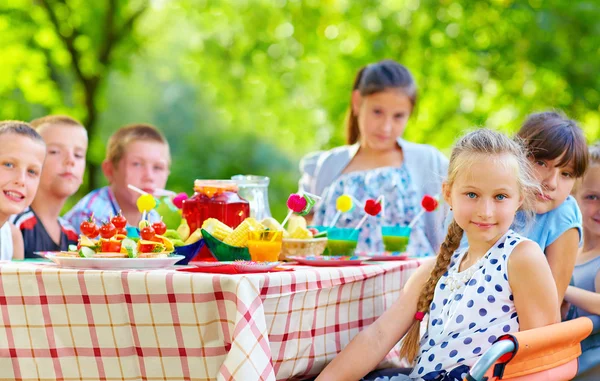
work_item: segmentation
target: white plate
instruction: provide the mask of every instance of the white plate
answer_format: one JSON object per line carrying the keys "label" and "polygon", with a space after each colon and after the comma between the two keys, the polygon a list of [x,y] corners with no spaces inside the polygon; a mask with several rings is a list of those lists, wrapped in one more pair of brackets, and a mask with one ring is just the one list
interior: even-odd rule
{"label": "white plate", "polygon": [[59,266],[64,268],[85,269],[113,270],[132,269],[159,269],[172,267],[177,262],[185,257],[180,255],[176,255],[163,258],[92,258],[70,257],[62,257],[55,254],[46,254],[46,258],[54,262]]}

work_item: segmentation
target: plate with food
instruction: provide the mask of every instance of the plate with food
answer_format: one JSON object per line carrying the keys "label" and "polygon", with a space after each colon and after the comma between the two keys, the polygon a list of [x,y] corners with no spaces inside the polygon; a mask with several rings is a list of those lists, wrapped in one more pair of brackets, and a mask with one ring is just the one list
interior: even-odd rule
{"label": "plate with food", "polygon": [[80,226],[81,234],[76,245],[70,245],[69,250],[51,253],[46,252],[44,256],[62,267],[74,268],[111,269],[146,269],[170,267],[185,257],[180,255],[173,255],[174,249],[173,243],[169,238],[157,233],[164,233],[163,229],[156,229],[147,221],[140,221],[140,237],[128,237],[125,227],[127,223],[124,217],[119,214],[108,221],[99,228],[96,226],[92,216],[88,221],[84,221]]}

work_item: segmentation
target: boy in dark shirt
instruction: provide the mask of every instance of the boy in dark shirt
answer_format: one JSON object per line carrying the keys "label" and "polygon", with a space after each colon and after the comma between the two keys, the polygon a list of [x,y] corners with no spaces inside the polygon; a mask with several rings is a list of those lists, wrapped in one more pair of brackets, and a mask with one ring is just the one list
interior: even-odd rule
{"label": "boy in dark shirt", "polygon": [[46,144],[47,155],[41,175],[39,188],[31,207],[12,217],[11,221],[19,228],[23,236],[25,258],[33,258],[40,257],[33,252],[67,250],[69,244],[77,244],[78,236],[75,229],[65,220],[59,217],[62,208],[69,197],[76,193],[82,182],[85,169],[88,140],[86,129],[77,121],[67,116],[57,115],[52,115],[34,120],[30,123],[43,138]]}

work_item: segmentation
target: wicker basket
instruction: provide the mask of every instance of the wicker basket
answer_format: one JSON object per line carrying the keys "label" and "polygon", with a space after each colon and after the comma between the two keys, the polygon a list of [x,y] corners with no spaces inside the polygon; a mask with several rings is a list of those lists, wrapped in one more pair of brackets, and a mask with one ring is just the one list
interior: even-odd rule
{"label": "wicker basket", "polygon": [[300,256],[304,257],[311,256],[318,256],[322,255],[327,245],[327,240],[326,236],[321,238],[303,239],[298,239],[284,238],[282,242],[282,249],[279,258],[281,260],[286,260],[288,256]]}

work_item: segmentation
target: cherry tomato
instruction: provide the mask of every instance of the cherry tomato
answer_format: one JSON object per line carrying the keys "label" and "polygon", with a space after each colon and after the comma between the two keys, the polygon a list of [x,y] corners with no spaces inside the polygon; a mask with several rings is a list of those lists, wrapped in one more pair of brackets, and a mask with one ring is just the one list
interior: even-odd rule
{"label": "cherry tomato", "polygon": [[127,219],[119,212],[116,216],[111,219],[112,224],[118,229],[123,229],[126,227],[127,223]]}
{"label": "cherry tomato", "polygon": [[88,236],[88,237],[92,239],[97,237],[100,233],[100,228],[99,230],[98,226],[94,225],[94,227],[92,231],[90,233],[92,234]]}
{"label": "cherry tomato", "polygon": [[157,235],[162,235],[166,233],[167,227],[165,223],[161,220],[161,221],[153,223],[152,226],[152,227]]}
{"label": "cherry tomato", "polygon": [[106,240],[102,240],[101,245],[101,252],[105,252],[118,253],[121,251],[121,241]]}
{"label": "cherry tomato", "polygon": [[84,221],[80,224],[80,230],[82,234],[90,238],[94,238],[98,236],[99,232],[99,231],[95,223],[92,219]]}
{"label": "cherry tomato", "polygon": [[102,238],[108,239],[116,235],[117,233],[117,228],[110,222],[108,222],[102,226],[99,230],[100,230],[100,234]]}
{"label": "cherry tomato", "polygon": [[125,228],[118,228],[117,233],[117,234],[121,234],[127,236],[127,229]]}
{"label": "cherry tomato", "polygon": [[143,240],[151,241],[154,238],[155,234],[155,230],[150,226],[146,226],[140,231],[140,235]]}
{"label": "cherry tomato", "polygon": [[144,253],[149,253],[153,252],[155,245],[153,244],[140,244],[139,247],[139,252]]}

